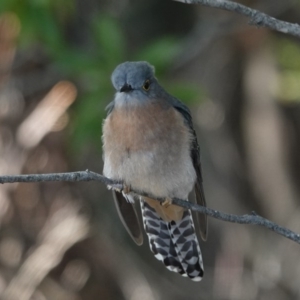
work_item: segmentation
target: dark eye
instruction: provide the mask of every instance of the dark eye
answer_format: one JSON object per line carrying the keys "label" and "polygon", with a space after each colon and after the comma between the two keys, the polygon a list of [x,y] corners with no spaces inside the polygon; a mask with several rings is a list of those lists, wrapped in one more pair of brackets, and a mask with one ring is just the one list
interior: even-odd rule
{"label": "dark eye", "polygon": [[143,89],[146,91],[148,91],[150,87],[150,80],[146,80],[143,85]]}

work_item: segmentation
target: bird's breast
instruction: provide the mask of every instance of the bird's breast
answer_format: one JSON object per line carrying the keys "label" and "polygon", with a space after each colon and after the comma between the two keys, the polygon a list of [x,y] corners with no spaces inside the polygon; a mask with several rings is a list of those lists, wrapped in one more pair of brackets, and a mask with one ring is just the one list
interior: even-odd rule
{"label": "bird's breast", "polygon": [[[168,195],[170,190],[175,190],[180,189],[181,184],[188,182],[188,190],[193,184],[195,175],[190,156],[190,146],[191,134],[180,113],[172,107],[163,107],[158,103],[154,103],[146,106],[140,106],[132,108],[115,108],[105,121],[103,128],[104,160],[104,175],[111,178],[123,180],[136,188],[158,195]],[[184,195],[188,194],[185,190]]]}
{"label": "bird's breast", "polygon": [[187,135],[187,129],[183,122],[182,117],[178,115],[177,111],[171,107],[167,108],[163,107],[159,104],[150,104],[145,106],[130,108],[117,108],[109,115],[104,124],[104,147],[110,150],[114,149],[116,152],[116,147],[122,151],[129,152],[146,151],[153,150],[158,147],[170,145],[176,141],[180,135]]}

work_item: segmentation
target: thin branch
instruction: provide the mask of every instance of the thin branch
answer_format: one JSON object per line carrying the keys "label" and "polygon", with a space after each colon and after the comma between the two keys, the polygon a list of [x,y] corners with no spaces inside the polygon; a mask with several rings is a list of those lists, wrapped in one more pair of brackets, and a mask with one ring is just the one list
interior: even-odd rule
{"label": "thin branch", "polygon": [[107,185],[113,186],[114,189],[118,189],[122,190],[123,186],[122,182],[115,181],[97,173],[87,170],[86,171],[82,171],[62,173],[55,173],[39,174],[17,175],[0,176],[0,184],[9,183],[13,183],[22,182],[26,183],[37,182],[46,182],[65,181],[69,182],[90,181],[99,181]]}
{"label": "thin branch", "polygon": [[232,11],[246,16],[250,18],[249,24],[259,27],[264,27],[272,29],[283,33],[288,34],[295,36],[300,37],[300,25],[295,23],[291,23],[279,20],[266,14],[254,9],[252,9],[244,5],[230,1],[226,0],[173,0],[175,1],[184,3],[189,4],[199,4],[210,7],[223,9],[228,11]]}
{"label": "thin branch", "polygon": [[[268,229],[297,243],[300,244],[300,235],[267,219],[260,216],[255,213],[242,215],[241,216],[225,213],[205,207],[177,198],[173,198],[172,203],[179,206],[208,215],[213,218],[224,221],[241,224],[256,225],[268,228]],[[123,189],[123,184],[119,181],[112,180],[100,174],[87,170],[83,171],[64,173],[34,174],[24,175],[0,176],[0,183],[9,183],[22,182],[26,183],[35,182],[42,182],[65,181],[71,182],[86,181],[99,181],[113,189],[120,191]],[[136,190],[130,190],[134,195],[149,197],[158,201],[163,202],[166,198],[157,198],[147,193]]]}

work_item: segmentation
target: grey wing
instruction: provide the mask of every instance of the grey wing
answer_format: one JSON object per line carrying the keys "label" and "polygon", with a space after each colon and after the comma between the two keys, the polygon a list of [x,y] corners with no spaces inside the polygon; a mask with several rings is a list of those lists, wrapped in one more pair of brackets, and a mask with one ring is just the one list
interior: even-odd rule
{"label": "grey wing", "polygon": [[[172,98],[172,104],[182,115],[193,136],[191,144],[191,157],[195,171],[197,176],[195,186],[196,203],[202,206],[206,206],[206,202],[203,187],[203,183],[201,167],[200,156],[200,150],[195,131],[193,126],[192,119],[189,109],[182,103],[176,98]],[[203,241],[207,241],[207,216],[198,212],[197,216],[200,227],[200,235]]]}
{"label": "grey wing", "polygon": [[141,227],[136,210],[134,204],[128,202],[123,195],[124,194],[114,191],[113,192],[113,196],[116,207],[120,218],[125,228],[131,237],[137,245],[142,245],[143,243],[143,236]]}
{"label": "grey wing", "polygon": [[[194,129],[193,128],[194,134],[194,136],[193,147],[191,151],[191,155],[193,163],[197,176],[195,187],[196,203],[202,206],[206,206],[206,203],[205,196],[203,188],[203,184],[200,159],[200,152],[199,147]],[[199,224],[200,226],[200,233],[202,240],[206,241],[207,239],[207,215],[202,214],[198,213],[197,215]]]}
{"label": "grey wing", "polygon": [[114,108],[115,103],[114,100],[108,104],[105,109],[107,112],[107,116],[111,113]]}

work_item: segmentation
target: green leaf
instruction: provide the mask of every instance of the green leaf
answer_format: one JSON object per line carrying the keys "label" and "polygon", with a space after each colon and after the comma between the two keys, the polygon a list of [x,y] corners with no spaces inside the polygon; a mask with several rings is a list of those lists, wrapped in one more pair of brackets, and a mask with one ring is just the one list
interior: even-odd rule
{"label": "green leaf", "polygon": [[170,84],[166,85],[166,88],[170,94],[184,102],[186,104],[190,104],[199,103],[205,98],[205,94],[203,90],[194,84],[183,82],[178,82]]}
{"label": "green leaf", "polygon": [[295,70],[296,69],[300,70],[300,49],[299,44],[290,40],[288,40],[284,38],[285,39],[279,39],[276,44],[278,44],[273,48],[277,49],[277,54],[278,60],[280,64],[282,67]]}
{"label": "green leaf", "polygon": [[174,39],[169,37],[165,37],[155,42],[150,44],[140,51],[136,56],[138,60],[144,60],[150,63],[155,66],[156,70],[156,74],[160,74],[165,70],[171,65],[172,61],[179,50],[179,43]]}
{"label": "green leaf", "polygon": [[280,66],[279,75],[279,85],[276,85],[275,93],[277,97],[280,101],[300,101],[300,51],[299,44],[293,41],[289,40],[285,38],[279,38],[275,40],[275,46],[278,62]]}
{"label": "green leaf", "polygon": [[94,21],[94,27],[93,25],[95,35],[95,39],[98,46],[101,54],[105,61],[108,66],[114,66],[123,59],[125,43],[124,39],[123,34],[117,21],[117,20],[107,16],[98,16]]}
{"label": "green leaf", "polygon": [[73,131],[71,140],[71,144],[76,145],[76,150],[80,152],[83,147],[89,144],[97,144],[100,148],[101,144],[101,131],[103,119],[105,118],[106,114],[105,108],[108,103],[110,98],[112,95],[111,90],[106,90],[101,88],[97,91],[94,91],[89,93],[85,92],[83,96],[79,97],[76,102],[72,109],[72,117]]}
{"label": "green leaf", "polygon": [[281,101],[300,101],[300,70],[297,71],[293,70],[285,70],[287,71],[282,71],[280,75],[280,83],[279,87],[278,96],[279,97]]}
{"label": "green leaf", "polygon": [[37,43],[41,43],[44,47],[49,53],[53,53],[60,50],[64,45],[64,40],[61,33],[59,26],[56,21],[54,14],[51,14],[50,10],[41,6],[24,6],[20,12],[19,11],[19,16],[21,24],[21,43],[24,45],[29,45]]}

